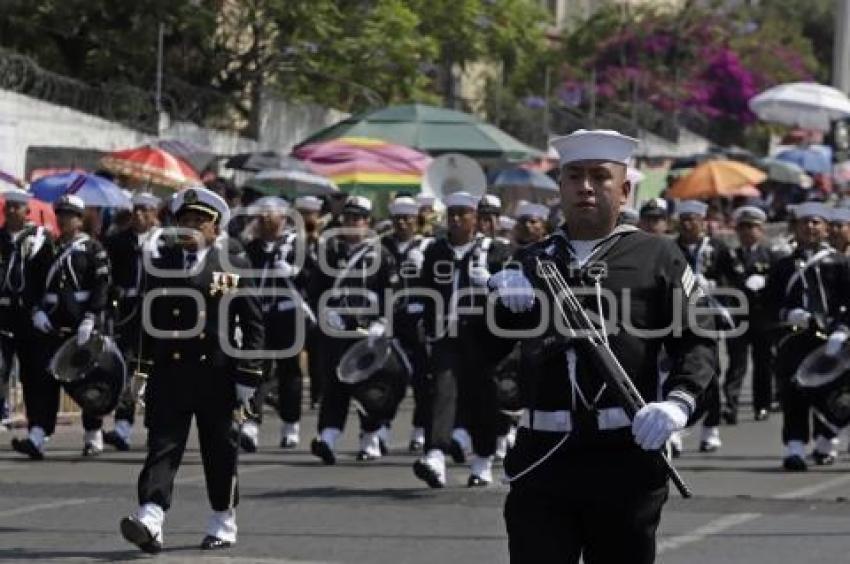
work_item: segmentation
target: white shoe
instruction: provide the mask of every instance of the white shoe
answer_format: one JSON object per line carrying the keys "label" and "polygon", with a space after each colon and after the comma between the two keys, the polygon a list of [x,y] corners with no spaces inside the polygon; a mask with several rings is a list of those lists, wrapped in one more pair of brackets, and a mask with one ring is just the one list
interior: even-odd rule
{"label": "white shoe", "polygon": [[468,481],[468,486],[473,487],[488,486],[493,482],[492,469],[493,457],[485,457],[473,456],[470,467],[471,469],[471,474]]}
{"label": "white shoe", "polygon": [[508,436],[504,435],[497,438],[497,442],[496,449],[494,456],[495,460],[500,461],[504,460],[506,456],[509,447],[509,443]]}
{"label": "white shoe", "polygon": [[722,445],[722,444],[718,427],[703,427],[701,439],[699,447],[700,452],[713,452],[719,449]]}
{"label": "white shoe", "polygon": [[289,449],[297,447],[300,440],[300,422],[290,423],[283,422],[281,430],[281,436],[280,445],[282,448]]}
{"label": "white shoe", "polygon": [[362,461],[374,460],[382,457],[380,445],[380,431],[374,432],[363,432],[360,438],[360,449],[357,455],[357,460]]}
{"label": "white shoe", "polygon": [[206,534],[217,538],[221,540],[232,544],[236,542],[237,528],[234,509],[223,511],[216,511],[212,513],[208,519],[205,531]]}
{"label": "white shoe", "polygon": [[441,488],[445,486],[446,482],[446,472],[445,457],[442,451],[436,449],[432,449],[424,456],[416,460],[413,467],[414,473],[417,477],[426,482],[432,488]]}

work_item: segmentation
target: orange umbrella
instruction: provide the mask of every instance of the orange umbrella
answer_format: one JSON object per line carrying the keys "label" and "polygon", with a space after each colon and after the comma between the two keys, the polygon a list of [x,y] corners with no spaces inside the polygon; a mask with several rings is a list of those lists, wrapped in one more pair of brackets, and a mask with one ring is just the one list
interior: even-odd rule
{"label": "orange umbrella", "polygon": [[699,165],[686,175],[678,179],[671,188],[668,194],[670,198],[687,199],[700,199],[716,197],[730,197],[752,193],[746,187],[758,184],[766,180],[767,176],[764,172],[741,162],[729,160],[710,160]]}
{"label": "orange umbrella", "polygon": [[102,158],[101,164],[108,170],[116,174],[124,175],[144,183],[161,185],[173,188],[179,188],[189,184],[200,184],[201,181],[197,173],[188,163],[164,150],[148,146],[114,152]]}
{"label": "orange umbrella", "polygon": [[[32,198],[27,203],[29,210],[28,219],[36,224],[46,227],[54,236],[58,235],[58,227],[54,211],[51,204]],[[3,195],[3,191],[0,191],[0,228],[5,224],[5,199]]]}

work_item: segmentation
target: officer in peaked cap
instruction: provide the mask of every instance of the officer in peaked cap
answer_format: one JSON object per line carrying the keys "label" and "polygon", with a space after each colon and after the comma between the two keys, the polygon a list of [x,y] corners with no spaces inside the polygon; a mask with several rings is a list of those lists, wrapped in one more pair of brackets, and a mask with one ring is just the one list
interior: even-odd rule
{"label": "officer in peaked cap", "polygon": [[[156,257],[149,257],[143,285],[148,297],[150,325],[143,328],[143,340],[139,353],[141,369],[148,374],[145,396],[148,453],[138,481],[139,508],[119,523],[123,537],[148,553],[161,551],[164,518],[171,505],[174,480],[185,450],[193,417],[196,421],[209,501],[212,508],[201,545],[201,549],[224,549],[237,541],[235,507],[238,501],[237,465],[238,431],[244,409],[248,406],[262,372],[256,353],[264,348],[264,329],[260,305],[250,277],[239,274],[251,265],[243,258],[229,254],[218,237],[230,218],[226,202],[214,192],[201,187],[180,190],[170,204],[179,228],[175,245],[161,249]],[[237,328],[241,333],[241,343],[236,341]]]}
{"label": "officer in peaked cap", "polygon": [[639,214],[638,227],[647,232],[662,235],[668,231],[668,205],[666,200],[662,198],[653,198],[642,204],[639,210]]}

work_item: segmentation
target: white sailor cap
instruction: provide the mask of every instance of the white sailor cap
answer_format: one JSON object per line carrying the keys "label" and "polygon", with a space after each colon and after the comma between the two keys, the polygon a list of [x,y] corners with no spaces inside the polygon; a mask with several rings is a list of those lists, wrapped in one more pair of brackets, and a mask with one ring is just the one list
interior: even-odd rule
{"label": "white sailor cap", "polygon": [[491,194],[484,194],[478,202],[478,210],[480,213],[499,214],[501,211],[501,201],[498,196]]}
{"label": "white sailor cap", "polygon": [[498,228],[501,230],[512,230],[516,224],[516,220],[508,216],[502,215],[498,219]]}
{"label": "white sailor cap", "polygon": [[416,197],[416,201],[420,207],[429,207],[434,205],[436,199],[433,195],[423,194],[418,194]]}
{"label": "white sailor cap", "polygon": [[70,194],[65,194],[55,201],[53,206],[56,213],[63,212],[70,212],[81,215],[85,212],[85,204],[82,198],[76,195]]}
{"label": "white sailor cap", "polygon": [[388,207],[389,212],[391,216],[413,216],[418,214],[419,206],[415,199],[409,196],[401,196],[394,199]]}
{"label": "white sailor cap", "polygon": [[26,204],[32,198],[32,194],[24,190],[16,188],[10,188],[6,190],[0,191],[0,196],[8,203],[15,203]]}
{"label": "white sailor cap", "polygon": [[516,218],[530,217],[539,218],[545,220],[549,218],[549,209],[546,205],[537,204],[523,200],[521,200],[518,205],[516,213]]}
{"label": "white sailor cap", "polygon": [[736,224],[743,223],[756,223],[761,224],[767,221],[767,216],[765,212],[757,206],[745,205],[734,210],[733,215],[733,220]]}
{"label": "white sailor cap", "polygon": [[794,206],[789,210],[793,213],[795,218],[800,219],[811,217],[819,217],[826,220],[831,216],[831,209],[821,202],[813,201],[808,201]]}
{"label": "white sailor cap", "polygon": [[216,193],[206,188],[199,186],[192,186],[181,190],[174,195],[170,205],[171,212],[178,218],[184,211],[193,210],[201,212],[211,216],[216,223],[220,226],[228,223],[230,218],[230,211],[226,201]]}
{"label": "white sailor cap", "polygon": [[850,208],[846,207],[837,207],[830,210],[830,215],[828,221],[832,223],[850,223]]}
{"label": "white sailor cap", "polygon": [[131,203],[133,207],[153,208],[154,209],[158,208],[161,202],[161,199],[153,194],[148,192],[139,192],[132,195],[131,199]]}
{"label": "white sailor cap", "polygon": [[282,198],[275,196],[265,196],[260,198],[251,204],[252,209],[257,213],[268,210],[284,211],[290,207],[289,202]]}
{"label": "white sailor cap", "polygon": [[477,208],[479,198],[465,191],[460,191],[458,192],[454,192],[448,195],[443,199],[444,203],[447,208],[456,207],[463,207],[475,209]]}
{"label": "white sailor cap", "polygon": [[697,215],[704,218],[707,212],[708,206],[706,203],[696,200],[684,200],[679,202],[676,208],[676,212],[679,216],[686,215]]}
{"label": "white sailor cap", "polygon": [[549,143],[558,153],[561,167],[572,162],[590,160],[602,160],[628,165],[632,155],[638,144],[637,140],[612,130],[590,130],[580,129],[568,135],[554,139]]}
{"label": "white sailor cap", "polygon": [[299,210],[308,211],[313,211],[317,212],[322,210],[323,204],[322,200],[315,196],[309,195],[295,198],[295,208]]}
{"label": "white sailor cap", "polygon": [[342,210],[343,214],[360,215],[367,216],[371,214],[372,208],[372,201],[365,197],[358,195],[352,195],[347,200]]}

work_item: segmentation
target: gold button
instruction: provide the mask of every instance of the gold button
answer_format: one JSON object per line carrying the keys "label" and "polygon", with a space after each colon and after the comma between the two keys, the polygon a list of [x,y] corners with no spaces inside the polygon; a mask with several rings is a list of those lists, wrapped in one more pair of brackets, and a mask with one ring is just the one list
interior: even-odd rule
{"label": "gold button", "polygon": [[178,360],[182,357],[181,356],[180,352],[174,352],[172,356],[172,357],[174,360]]}
{"label": "gold button", "polygon": [[178,308],[174,308],[172,312],[175,317],[180,315],[180,311]]}

